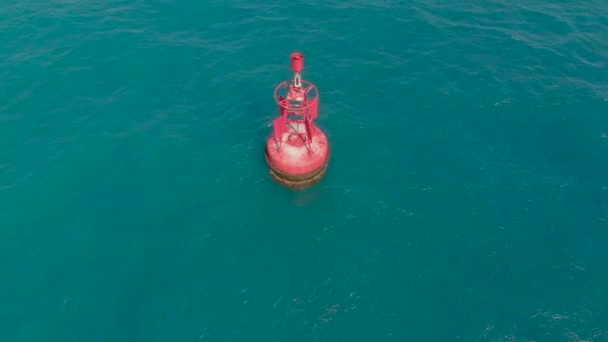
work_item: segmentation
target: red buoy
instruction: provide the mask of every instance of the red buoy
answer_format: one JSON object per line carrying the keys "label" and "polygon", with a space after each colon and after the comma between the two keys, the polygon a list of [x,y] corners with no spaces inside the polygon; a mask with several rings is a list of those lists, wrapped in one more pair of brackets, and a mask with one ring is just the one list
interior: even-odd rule
{"label": "red buoy", "polygon": [[323,131],[315,125],[314,121],[318,115],[319,95],[316,86],[308,81],[302,80],[301,75],[304,65],[304,55],[297,52],[291,55],[291,65],[294,72],[293,80],[281,82],[275,90],[274,96],[279,108],[280,116],[273,121],[274,131],[268,138],[265,152],[271,176],[278,183],[293,189],[303,189],[317,183],[322,179],[326,172],[330,154],[330,149],[327,137]]}

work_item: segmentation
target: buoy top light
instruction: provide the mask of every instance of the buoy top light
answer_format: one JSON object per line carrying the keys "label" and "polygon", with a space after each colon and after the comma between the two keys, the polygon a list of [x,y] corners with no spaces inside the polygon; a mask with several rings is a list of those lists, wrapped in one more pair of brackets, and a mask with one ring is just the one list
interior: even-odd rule
{"label": "buoy top light", "polygon": [[292,69],[294,73],[299,74],[302,72],[304,65],[304,57],[302,53],[298,52],[295,52],[291,54],[291,61]]}

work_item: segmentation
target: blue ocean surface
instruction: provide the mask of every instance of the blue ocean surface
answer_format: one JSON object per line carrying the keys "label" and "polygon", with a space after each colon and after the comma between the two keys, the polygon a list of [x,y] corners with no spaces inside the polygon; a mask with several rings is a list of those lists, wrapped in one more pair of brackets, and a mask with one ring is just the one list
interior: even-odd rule
{"label": "blue ocean surface", "polygon": [[[290,1],[26,1],[4,1],[0,12],[0,341],[296,341],[608,341],[608,1],[461,1],[319,0]],[[329,136],[332,152],[328,173],[320,184],[305,191],[291,191],[271,181],[264,157],[265,141],[279,112],[272,95],[277,84],[292,77],[289,55],[296,50],[305,54],[304,79],[316,84],[320,93],[320,115],[316,122]]]}

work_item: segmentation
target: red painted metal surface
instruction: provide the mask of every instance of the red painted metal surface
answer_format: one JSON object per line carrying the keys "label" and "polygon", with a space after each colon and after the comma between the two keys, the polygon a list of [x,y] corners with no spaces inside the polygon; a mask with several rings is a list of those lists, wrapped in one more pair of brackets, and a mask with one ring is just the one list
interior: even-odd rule
{"label": "red painted metal surface", "polygon": [[291,60],[292,70],[296,73],[301,73],[303,69],[304,65],[304,59],[303,54],[298,52],[294,52],[291,56]]}
{"label": "red painted metal surface", "polygon": [[329,155],[329,145],[327,135],[316,126],[311,133],[311,137],[312,142],[308,145],[304,143],[299,135],[291,133],[287,143],[283,143],[281,148],[276,148],[276,142],[272,139],[267,139],[267,160],[273,167],[287,174],[294,175],[305,175],[321,168],[327,163]]}
{"label": "red painted metal surface", "polygon": [[273,121],[274,128],[273,133],[267,140],[266,154],[268,162],[275,168],[287,174],[296,175],[307,174],[323,167],[327,164],[329,156],[329,146],[327,137],[324,132],[315,125],[314,121],[318,116],[319,94],[315,85],[310,82],[301,79],[301,75],[304,65],[304,56],[300,53],[292,53],[291,58],[292,68],[294,72],[294,79],[280,83],[275,89],[274,96],[279,108],[279,117]]}

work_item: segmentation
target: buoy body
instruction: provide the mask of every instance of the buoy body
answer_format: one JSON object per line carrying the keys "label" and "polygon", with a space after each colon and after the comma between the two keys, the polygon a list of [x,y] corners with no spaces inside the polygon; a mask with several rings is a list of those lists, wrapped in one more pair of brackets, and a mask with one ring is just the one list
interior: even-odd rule
{"label": "buoy body", "polygon": [[274,130],[267,140],[265,153],[271,177],[278,183],[292,189],[303,189],[316,184],[323,178],[327,170],[330,154],[330,145],[326,135],[314,122],[318,115],[319,94],[316,87],[311,83],[301,79],[301,72],[304,66],[303,55],[295,52],[292,56],[292,67],[295,75],[293,80],[280,83],[275,90],[275,100],[279,106],[280,116],[273,121]]}

